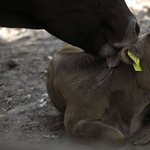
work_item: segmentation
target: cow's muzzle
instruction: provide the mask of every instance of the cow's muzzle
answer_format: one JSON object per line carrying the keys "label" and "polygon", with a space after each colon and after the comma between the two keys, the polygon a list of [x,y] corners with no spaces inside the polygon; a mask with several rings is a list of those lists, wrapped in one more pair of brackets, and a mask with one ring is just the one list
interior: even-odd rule
{"label": "cow's muzzle", "polygon": [[130,44],[132,44],[136,42],[137,41],[140,30],[140,28],[136,19],[137,18],[131,17],[130,16],[128,27],[127,27],[123,38],[120,37],[120,39],[114,39],[116,38],[112,36],[112,38],[110,35],[110,39],[108,36],[108,41],[111,46],[115,48],[122,48],[127,45]]}

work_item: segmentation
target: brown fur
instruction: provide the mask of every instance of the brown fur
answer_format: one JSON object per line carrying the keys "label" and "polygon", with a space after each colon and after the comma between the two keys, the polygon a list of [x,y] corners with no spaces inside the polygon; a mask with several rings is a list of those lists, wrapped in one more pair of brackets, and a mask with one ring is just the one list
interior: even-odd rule
{"label": "brown fur", "polygon": [[[105,59],[101,59],[85,52],[79,48],[67,44],[55,55],[48,68],[47,81],[47,91],[55,107],[60,111],[64,113],[64,124],[70,136],[76,139],[97,144],[106,143],[120,145],[125,144],[125,138],[129,137],[141,127],[143,119],[146,112],[145,108],[150,102],[150,77],[149,79],[150,71],[150,32],[148,34],[141,36],[135,44],[127,46],[119,53],[119,58],[126,63],[121,62],[120,65],[115,68],[109,68],[106,63]],[[141,58],[141,64],[142,72],[137,72],[134,70],[132,65],[127,65],[133,63],[126,53],[129,48],[137,57]]]}

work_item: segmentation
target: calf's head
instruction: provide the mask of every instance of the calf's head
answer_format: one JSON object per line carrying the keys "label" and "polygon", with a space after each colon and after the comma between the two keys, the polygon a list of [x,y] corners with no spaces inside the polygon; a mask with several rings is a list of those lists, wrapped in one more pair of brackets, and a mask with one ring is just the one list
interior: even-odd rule
{"label": "calf's head", "polygon": [[150,72],[150,32],[145,34],[139,37],[137,42],[133,44],[126,46],[120,51],[119,56],[119,57],[124,63],[129,64],[133,64],[133,60],[129,57],[127,53],[129,49],[136,57],[140,58],[140,65],[142,69],[142,72],[137,72],[137,78],[140,86],[142,86],[145,90],[150,89],[149,82],[150,84],[150,76],[149,78]]}

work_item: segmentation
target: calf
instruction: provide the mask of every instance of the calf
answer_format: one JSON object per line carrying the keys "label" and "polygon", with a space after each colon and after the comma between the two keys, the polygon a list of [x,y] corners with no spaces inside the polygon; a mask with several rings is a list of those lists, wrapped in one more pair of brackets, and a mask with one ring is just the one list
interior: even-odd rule
{"label": "calf", "polygon": [[[137,131],[142,124],[147,107],[150,102],[150,54],[150,33],[140,36],[136,44],[125,46],[119,54],[119,58],[123,61],[116,68],[109,68],[106,62],[106,60],[86,53],[81,49],[67,44],[55,55],[48,68],[47,81],[47,90],[50,98],[53,104],[60,112],[64,113],[64,124],[70,136],[76,139],[98,144],[105,143],[121,145],[125,143],[125,138],[130,137],[133,133]],[[134,63],[127,54],[128,49],[136,56],[141,59],[140,65],[142,69],[142,72],[136,72],[131,64]]]}
{"label": "calf", "polygon": [[87,52],[95,55],[99,55],[106,58],[106,57],[116,55],[121,47],[125,46],[126,44],[130,44],[136,42],[139,32],[139,27],[136,20],[135,16],[131,13],[126,4],[124,0],[62,0],[0,0],[0,26],[3,27],[23,28],[40,29],[44,29],[46,30],[55,36],[73,45],[77,46],[81,48]]}

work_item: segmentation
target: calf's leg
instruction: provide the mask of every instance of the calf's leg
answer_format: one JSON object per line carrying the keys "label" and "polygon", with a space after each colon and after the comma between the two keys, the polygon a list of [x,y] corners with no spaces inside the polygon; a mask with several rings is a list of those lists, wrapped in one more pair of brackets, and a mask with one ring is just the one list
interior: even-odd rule
{"label": "calf's leg", "polygon": [[98,145],[105,144],[103,145],[107,144],[116,146],[120,146],[125,144],[125,136],[118,130],[110,126],[99,121],[85,120],[75,121],[73,118],[69,120],[65,120],[65,125],[67,130],[71,137],[77,140],[84,142],[89,142]]}

